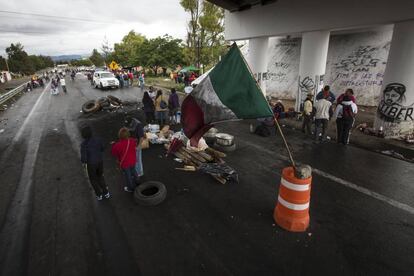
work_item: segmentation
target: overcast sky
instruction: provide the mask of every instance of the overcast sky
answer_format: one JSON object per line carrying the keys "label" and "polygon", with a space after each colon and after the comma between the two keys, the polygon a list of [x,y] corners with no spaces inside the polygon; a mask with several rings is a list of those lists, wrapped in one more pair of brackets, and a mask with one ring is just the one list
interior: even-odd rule
{"label": "overcast sky", "polygon": [[[67,54],[89,54],[93,48],[100,49],[105,36],[111,45],[118,42],[132,29],[150,38],[167,34],[177,38],[184,39],[186,35],[187,15],[179,4],[179,0],[125,0],[119,1],[105,0],[0,0],[0,55],[5,56],[5,48],[12,43],[21,42],[28,54],[58,55]],[[24,15],[19,13],[41,14],[49,16]]]}

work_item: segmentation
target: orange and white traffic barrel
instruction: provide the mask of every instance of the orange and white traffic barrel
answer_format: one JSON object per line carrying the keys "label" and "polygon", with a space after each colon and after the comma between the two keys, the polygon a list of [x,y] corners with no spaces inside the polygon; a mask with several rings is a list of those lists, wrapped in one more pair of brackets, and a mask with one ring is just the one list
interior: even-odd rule
{"label": "orange and white traffic barrel", "polygon": [[286,230],[294,232],[303,232],[309,227],[309,208],[312,176],[303,179],[295,177],[295,172],[293,167],[287,167],[282,170],[282,174],[277,204],[273,216],[275,221],[278,225]]}

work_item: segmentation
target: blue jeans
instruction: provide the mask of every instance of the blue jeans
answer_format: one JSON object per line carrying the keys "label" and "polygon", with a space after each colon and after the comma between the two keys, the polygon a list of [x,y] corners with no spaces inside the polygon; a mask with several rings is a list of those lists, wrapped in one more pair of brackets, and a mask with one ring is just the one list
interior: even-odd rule
{"label": "blue jeans", "polygon": [[163,126],[166,121],[167,113],[166,111],[156,111],[155,116],[156,114],[156,119],[157,119],[160,126],[160,127]]}
{"label": "blue jeans", "polygon": [[139,177],[136,171],[134,166],[124,169],[122,169],[125,177],[126,182],[126,186],[131,190],[133,190],[136,188],[136,184],[139,180]]}
{"label": "blue jeans", "polygon": [[139,177],[140,177],[144,174],[143,170],[142,155],[142,151],[141,147],[138,147],[136,150],[136,157],[137,163],[136,161],[135,169]]}

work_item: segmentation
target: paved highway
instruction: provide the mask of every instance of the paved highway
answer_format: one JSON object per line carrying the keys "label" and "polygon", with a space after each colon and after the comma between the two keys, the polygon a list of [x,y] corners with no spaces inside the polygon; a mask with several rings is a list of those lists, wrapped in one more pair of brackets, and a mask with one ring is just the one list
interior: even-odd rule
{"label": "paved highway", "polygon": [[[310,229],[304,233],[288,233],[274,224],[272,215],[276,200],[282,168],[288,165],[280,137],[263,138],[249,134],[249,122],[233,122],[217,124],[218,130],[235,135],[238,149],[226,158],[227,163],[239,172],[240,183],[222,185],[208,176],[193,172],[181,172],[174,169],[178,163],[166,157],[162,146],[154,146],[144,151],[144,168],[146,179],[162,181],[168,188],[167,200],[157,207],[144,207],[134,204],[131,194],[122,191],[123,179],[109,151],[109,142],[116,138],[116,133],[123,123],[125,111],[142,117],[141,111],[131,107],[119,112],[85,115],[80,112],[82,102],[110,94],[129,101],[136,101],[143,96],[137,88],[102,91],[92,88],[84,76],[78,75],[74,83],[67,78],[68,94],[50,95],[48,87],[24,94],[12,108],[0,114],[0,129],[5,129],[0,135],[0,258],[1,275],[264,275],[343,274],[384,275],[411,275],[414,264],[414,171],[413,164],[350,146],[346,147],[333,143],[315,144],[307,140],[298,131],[286,130],[286,136],[293,149],[296,161],[309,164],[314,168],[312,188]],[[96,132],[108,143],[104,161],[105,175],[112,197],[102,202],[96,201],[79,161],[79,124],[91,124]]]}

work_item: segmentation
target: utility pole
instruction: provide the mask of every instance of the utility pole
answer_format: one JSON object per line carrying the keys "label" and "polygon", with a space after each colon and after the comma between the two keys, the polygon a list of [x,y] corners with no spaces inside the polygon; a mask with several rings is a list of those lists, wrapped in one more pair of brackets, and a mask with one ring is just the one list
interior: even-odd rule
{"label": "utility pole", "polygon": [[6,57],[5,60],[8,73],[9,72],[10,72],[8,63],[8,59]]}

